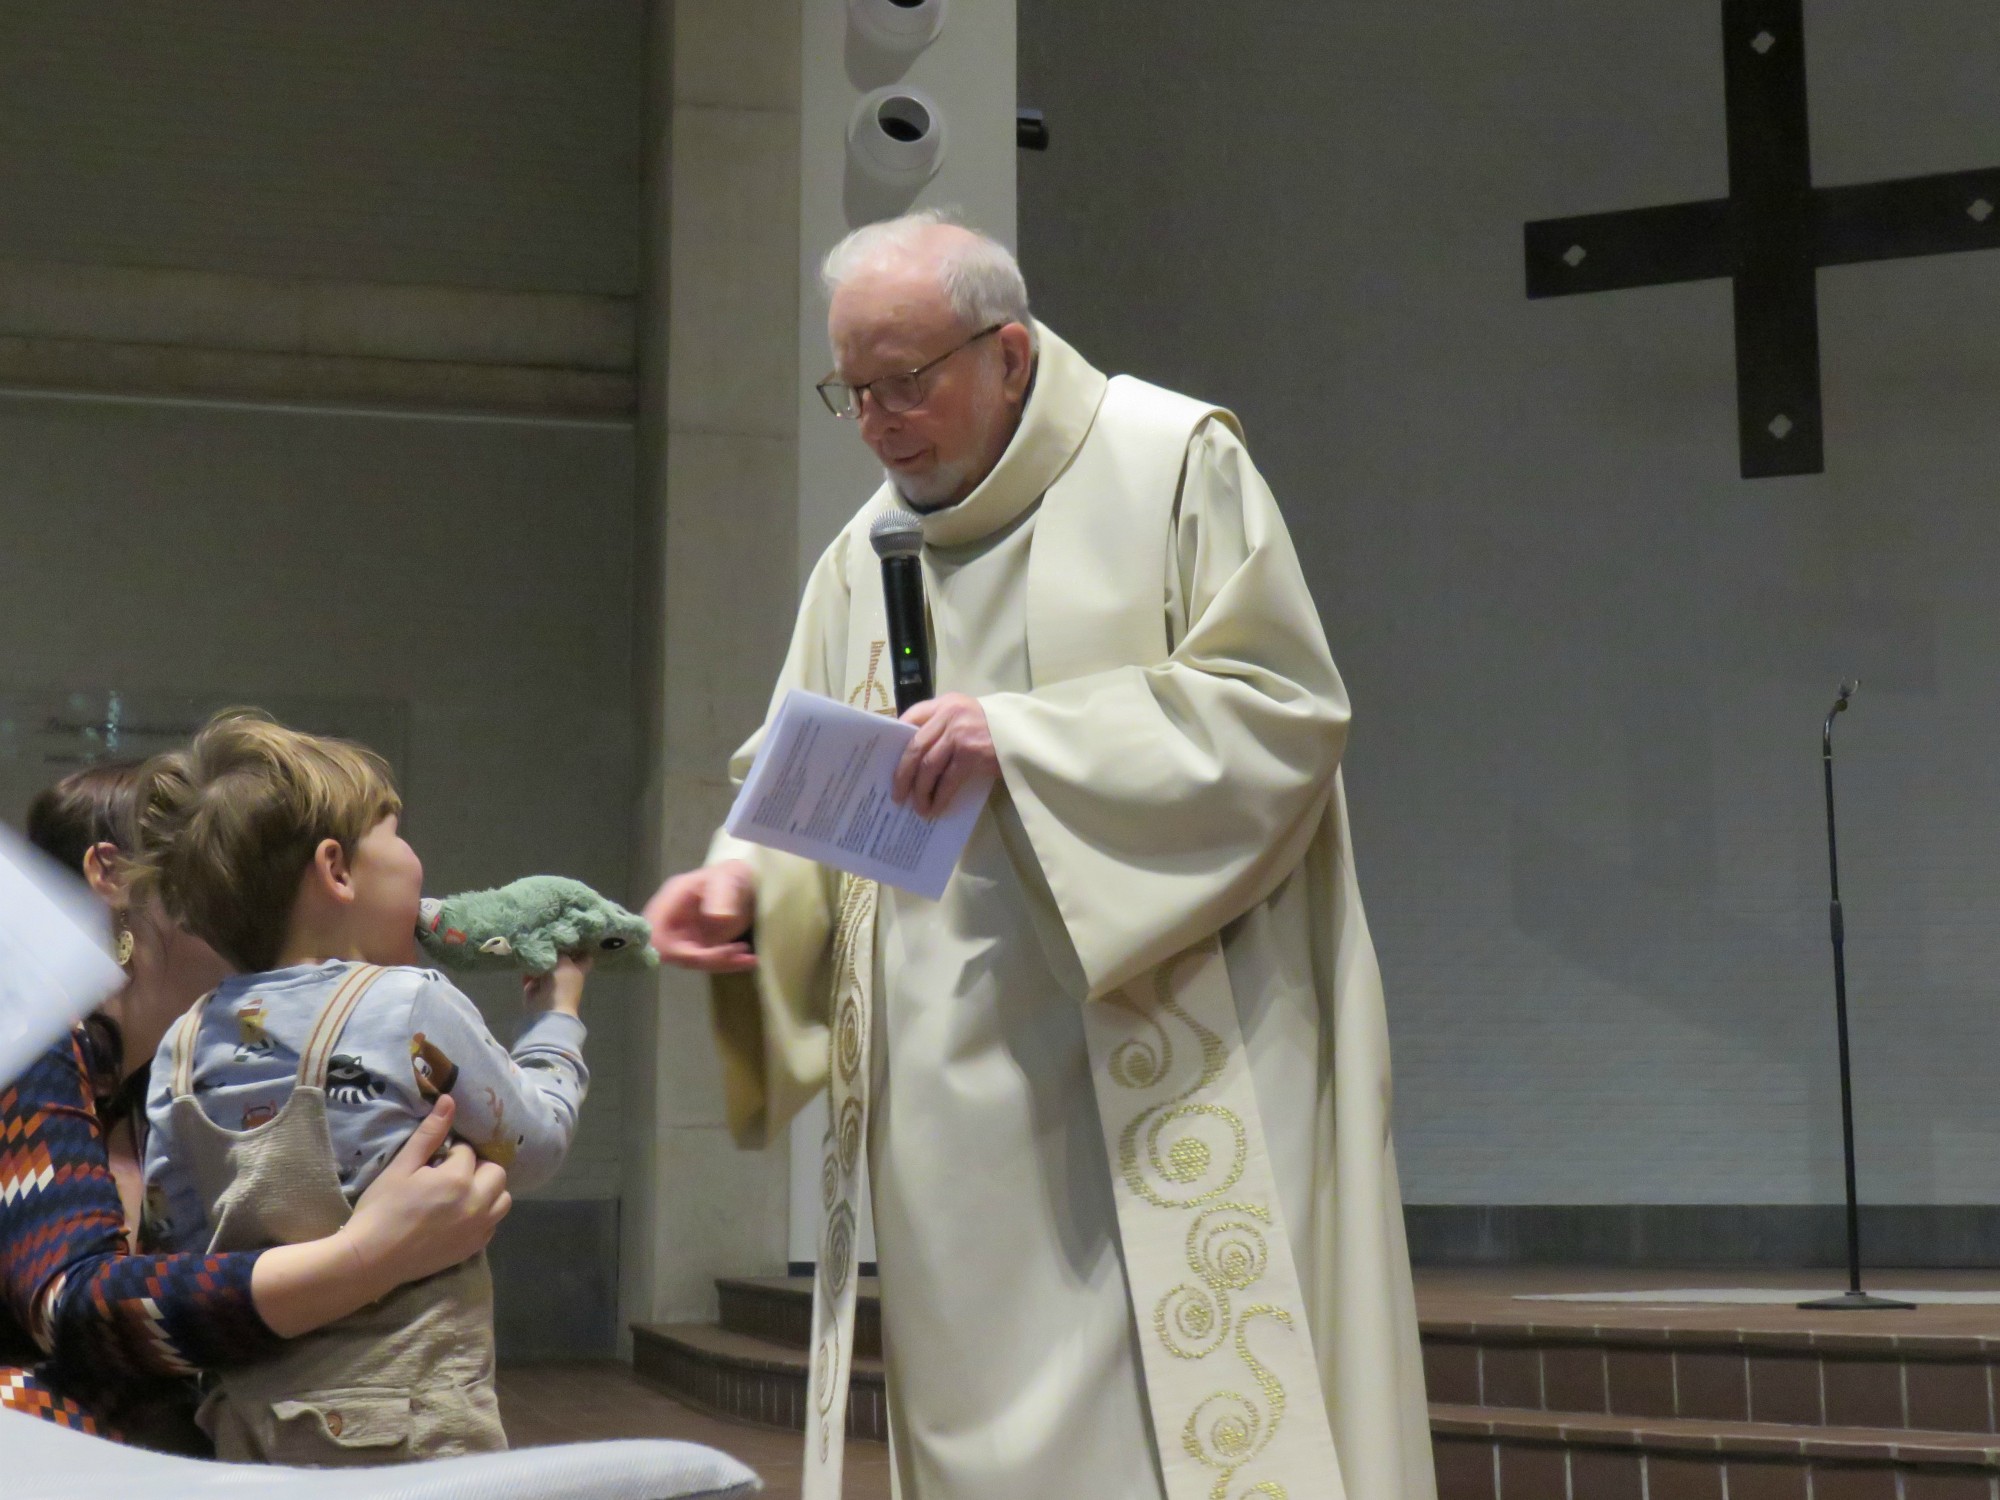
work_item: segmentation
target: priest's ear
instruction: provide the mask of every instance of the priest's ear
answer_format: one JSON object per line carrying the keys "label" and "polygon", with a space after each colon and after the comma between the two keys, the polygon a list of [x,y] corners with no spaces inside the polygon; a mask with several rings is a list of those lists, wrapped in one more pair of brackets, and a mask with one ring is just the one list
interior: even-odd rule
{"label": "priest's ear", "polygon": [[1032,341],[1028,329],[1018,321],[1002,325],[995,336],[1003,356],[1003,395],[1010,405],[1019,406],[1024,400],[1032,374],[1033,364]]}

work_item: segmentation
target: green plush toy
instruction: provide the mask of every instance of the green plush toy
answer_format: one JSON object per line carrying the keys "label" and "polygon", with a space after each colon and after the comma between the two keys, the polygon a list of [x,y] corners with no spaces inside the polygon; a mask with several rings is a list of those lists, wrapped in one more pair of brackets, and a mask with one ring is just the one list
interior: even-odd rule
{"label": "green plush toy", "polygon": [[501,888],[421,900],[417,937],[426,954],[444,967],[472,970],[515,969],[537,974],[552,972],[562,954],[593,957],[597,968],[658,966],[645,921],[581,882],[563,877],[540,875],[521,878]]}

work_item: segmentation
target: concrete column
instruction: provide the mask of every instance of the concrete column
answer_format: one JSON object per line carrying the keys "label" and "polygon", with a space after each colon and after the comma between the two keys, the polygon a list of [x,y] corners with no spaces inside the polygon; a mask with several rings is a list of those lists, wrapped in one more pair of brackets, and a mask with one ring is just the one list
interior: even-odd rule
{"label": "concrete column", "polygon": [[[652,727],[641,864],[666,873],[697,864],[730,799],[725,759],[762,716],[806,573],[831,537],[880,480],[855,431],[826,414],[810,387],[828,366],[818,261],[849,228],[920,205],[949,204],[1011,244],[1015,238],[1014,0],[947,0],[936,37],[903,47],[875,40],[849,0],[655,0],[649,44],[652,79],[648,280],[641,321],[641,543],[655,557],[650,608],[661,624],[639,686]],[[624,1191],[623,1287],[628,1320],[693,1319],[713,1313],[715,1275],[779,1272],[787,1261],[787,1152],[741,1153],[727,1138],[702,982],[668,973],[649,1032],[633,1045]],[[861,101],[882,88],[919,94],[943,123],[947,146],[933,176],[898,184],[874,180],[852,160],[849,130]],[[819,1127],[804,1121],[791,1152],[816,1179]],[[878,0],[893,22],[932,4]],[[813,1226],[799,1224],[791,1242],[812,1244]]]}
{"label": "concrete column", "polygon": [[[880,469],[851,425],[830,416],[811,387],[830,362],[819,268],[826,251],[853,228],[916,208],[947,207],[1011,246],[1016,243],[1015,0],[804,0],[800,127],[798,474],[797,539],[801,580],[839,529],[881,481]],[[823,1101],[793,1122],[788,1257],[813,1260],[822,1218],[819,1166],[827,1113]],[[938,150],[934,175],[900,181],[870,170],[869,147],[862,139],[886,108],[900,125],[928,124],[931,139],[914,145]],[[872,1224],[864,1212],[856,1250],[863,1261],[874,1258]]]}
{"label": "concrete column", "polygon": [[[724,765],[731,750],[760,719],[788,636],[798,591],[796,529],[799,0],[656,0],[649,44],[653,78],[647,307],[642,318],[641,505],[654,516],[654,606],[662,627],[642,689],[652,709],[651,774],[642,821],[656,874],[697,865],[730,800]],[[648,1037],[636,1040],[627,1064],[645,1086],[633,1088],[624,1186],[623,1287],[627,1320],[695,1319],[713,1315],[713,1277],[783,1270],[786,1152],[742,1153],[728,1139],[702,981],[667,971]]]}

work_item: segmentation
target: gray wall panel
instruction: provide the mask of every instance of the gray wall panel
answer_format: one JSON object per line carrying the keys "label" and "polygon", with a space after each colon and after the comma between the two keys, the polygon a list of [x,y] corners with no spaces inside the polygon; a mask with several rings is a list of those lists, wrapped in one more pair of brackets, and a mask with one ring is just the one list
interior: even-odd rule
{"label": "gray wall panel", "polygon": [[[13,691],[71,687],[119,690],[135,700],[182,694],[253,704],[269,699],[365,699],[399,705],[406,724],[405,827],[437,895],[543,871],[574,875],[634,905],[646,895],[631,884],[631,819],[638,788],[638,726],[631,695],[634,506],[630,428],[8,396],[0,410],[0,684]],[[653,1002],[650,978],[606,975],[591,980],[585,1006],[593,1084],[572,1158],[545,1196],[607,1199],[617,1196],[622,1055],[632,1009]],[[503,1040],[519,1025],[519,984],[503,975],[464,982]]]}
{"label": "gray wall panel", "polygon": [[[1750,484],[1737,478],[1729,294],[1721,283],[1531,304],[1523,297],[1522,221],[1717,194],[1726,189],[1719,19],[1715,5],[1546,0],[1482,7],[1441,0],[1268,7],[1021,0],[1021,100],[1049,112],[1053,150],[1021,158],[1021,243],[1042,312],[1092,358],[1235,406],[1286,511],[1357,706],[1348,765],[1360,870],[1389,985],[1404,1182],[1414,1203],[1813,1203],[1841,1194],[1816,733],[1840,676],[1859,671],[1864,691],[1839,731],[1864,1196],[1904,1204],[1999,1202],[2000,777],[1996,779],[2000,432],[2000,254],[1843,269],[1821,277],[1829,473]],[[1821,181],[2000,164],[2000,10],[1979,0],[1884,8],[1814,0],[1806,8]]]}
{"label": "gray wall panel", "polygon": [[636,291],[643,0],[146,0],[80,5],[67,0],[12,0],[0,10],[0,258],[201,268],[254,274],[615,293]]}

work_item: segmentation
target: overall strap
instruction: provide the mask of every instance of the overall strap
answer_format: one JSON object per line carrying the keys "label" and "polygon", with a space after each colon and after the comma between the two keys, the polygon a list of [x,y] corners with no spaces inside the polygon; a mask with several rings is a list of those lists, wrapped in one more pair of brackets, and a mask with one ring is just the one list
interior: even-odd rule
{"label": "overall strap", "polygon": [[301,1087],[324,1088],[334,1048],[350,1017],[368,991],[384,972],[383,967],[363,964],[350,970],[316,1016],[301,1052],[297,1084]]}
{"label": "overall strap", "polygon": [[206,1005],[213,995],[213,990],[196,1001],[177,1023],[172,1052],[173,1067],[171,1085],[171,1096],[177,1098],[192,1093],[192,1075],[195,1046]]}

